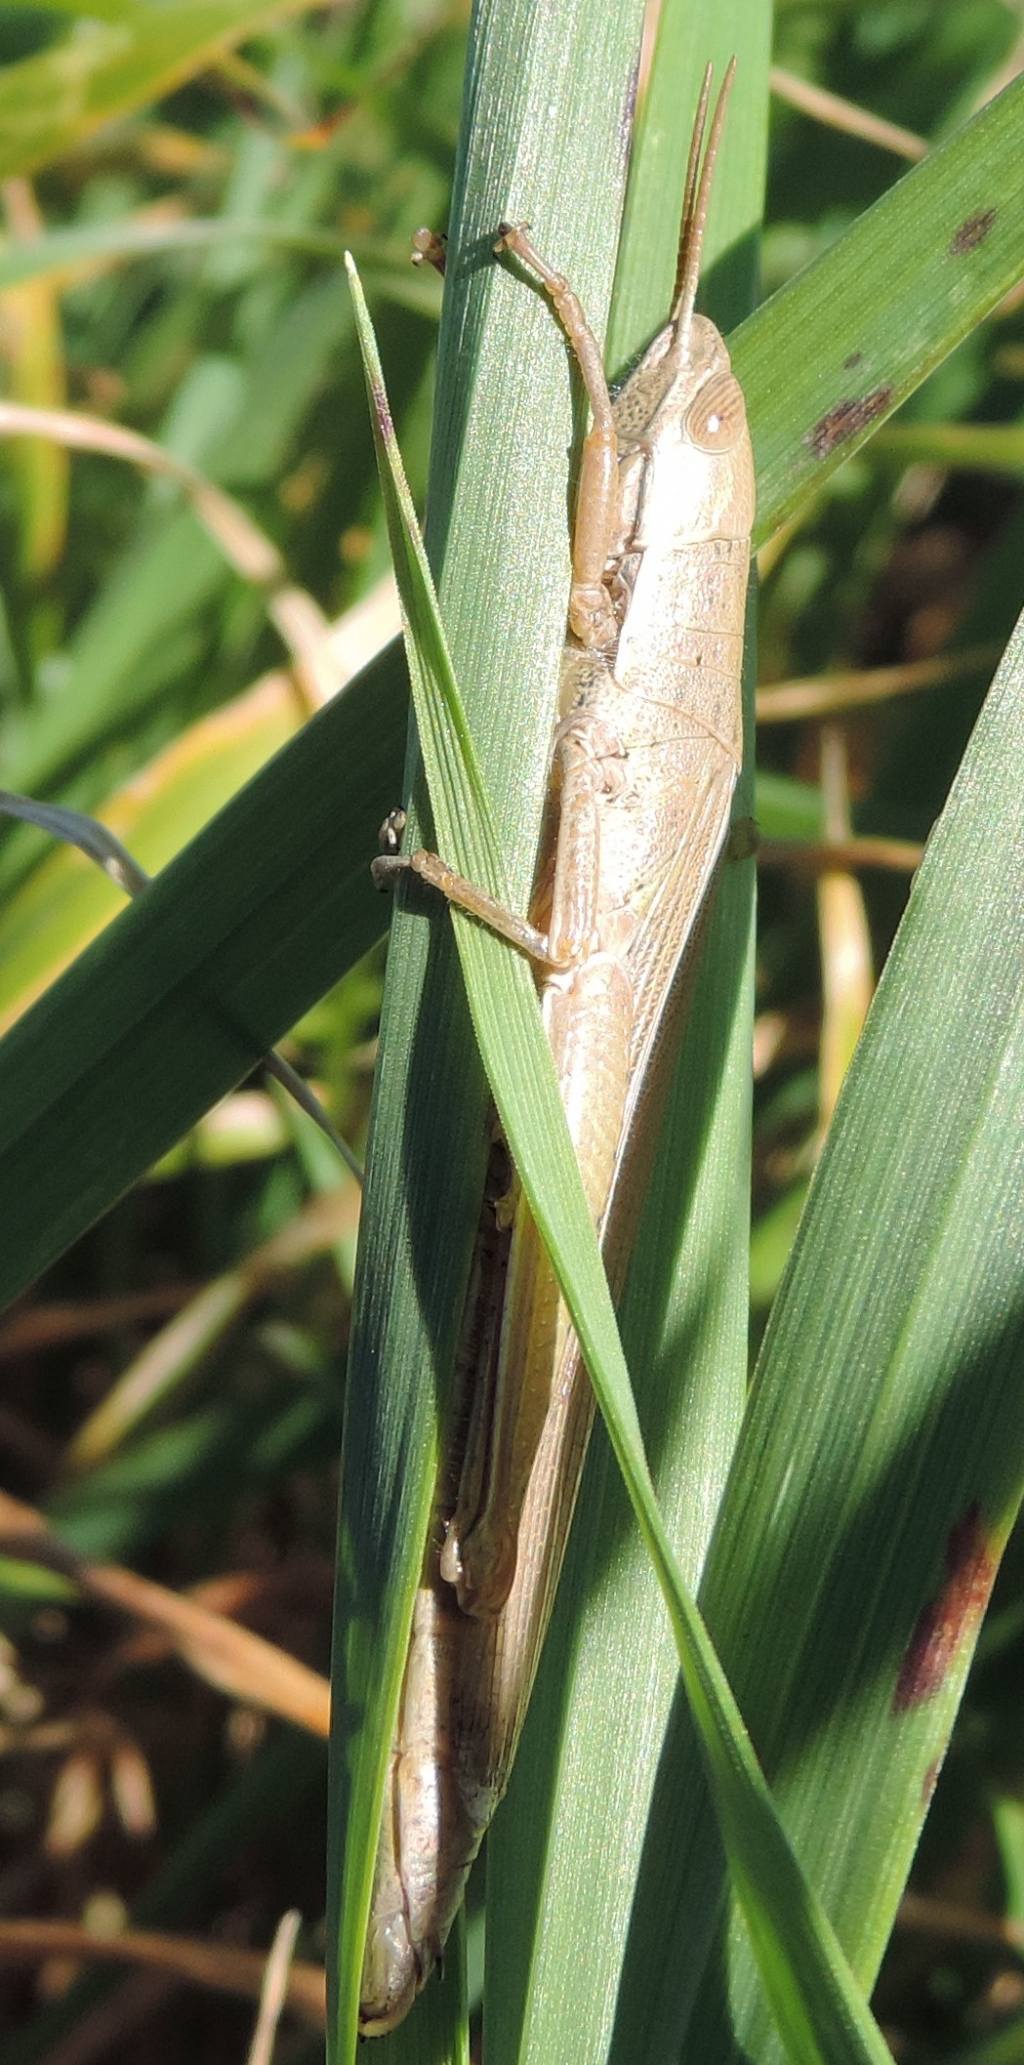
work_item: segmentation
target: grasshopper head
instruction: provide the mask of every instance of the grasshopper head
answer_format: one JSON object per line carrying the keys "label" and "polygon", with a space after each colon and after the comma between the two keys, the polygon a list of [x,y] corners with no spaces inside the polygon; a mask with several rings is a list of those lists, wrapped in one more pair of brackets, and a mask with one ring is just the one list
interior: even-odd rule
{"label": "grasshopper head", "polygon": [[746,433],[746,412],[742,391],[732,371],[728,350],[718,330],[708,318],[691,314],[688,327],[686,356],[675,375],[685,399],[688,395],[683,422],[684,436],[703,453],[713,454],[730,452]]}

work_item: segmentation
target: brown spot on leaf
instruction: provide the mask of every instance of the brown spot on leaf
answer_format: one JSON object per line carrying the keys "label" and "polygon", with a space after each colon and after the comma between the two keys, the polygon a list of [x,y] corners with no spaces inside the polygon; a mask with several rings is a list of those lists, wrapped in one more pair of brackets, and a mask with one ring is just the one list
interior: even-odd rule
{"label": "brown spot on leaf", "polygon": [[978,248],[986,239],[996,219],[996,208],[989,208],[977,212],[963,221],[953,235],[948,248],[950,256],[961,256]]}
{"label": "brown spot on leaf", "polygon": [[618,140],[620,149],[624,156],[628,153],[633,136],[640,75],[641,52],[638,46],[636,57],[628,80],[618,127]]}
{"label": "brown spot on leaf", "polygon": [[893,398],[893,388],[884,384],[861,397],[841,400],[821,418],[806,435],[805,441],[819,459],[829,455],[840,445],[853,437],[889,408]]}
{"label": "brown spot on leaf", "polygon": [[863,361],[863,353],[859,350],[854,350],[844,359],[843,364],[844,370],[852,370]]}
{"label": "brown spot on leaf", "polygon": [[372,382],[372,403],[382,437],[387,441],[394,437],[394,426],[384,388],[376,382]]}
{"label": "brown spot on leaf", "polygon": [[944,1579],[938,1594],[922,1608],[902,1662],[893,1699],[893,1712],[905,1712],[932,1697],[942,1686],[959,1648],[983,1616],[995,1574],[996,1560],[982,1530],[979,1507],[975,1502],[951,1530],[946,1543]]}
{"label": "brown spot on leaf", "polygon": [[934,1794],[942,1766],[942,1760],[941,1756],[932,1760],[928,1766],[922,1784],[921,1798],[923,1807],[927,1808],[930,1804]]}

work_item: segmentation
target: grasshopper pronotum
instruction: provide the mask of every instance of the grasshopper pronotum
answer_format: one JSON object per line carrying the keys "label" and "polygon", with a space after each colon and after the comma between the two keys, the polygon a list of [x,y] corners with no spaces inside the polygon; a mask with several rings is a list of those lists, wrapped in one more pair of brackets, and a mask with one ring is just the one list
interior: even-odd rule
{"label": "grasshopper pronotum", "polygon": [[[694,311],[704,224],[733,66],[728,68],[703,152],[711,73],[704,80],[689,157],[676,295],[670,318],[613,400],[595,340],[569,284],[536,253],[523,228],[503,224],[498,243],[543,282],[581,368],[594,420],[583,447],[573,540],[573,573],[551,773],[553,829],[528,921],[503,909],[429,853],[388,854],[374,865],[378,881],[410,869],[526,952],[537,969],[543,1013],[587,1197],[613,1277],[621,1271],[628,1155],[667,1004],[696,929],[724,843],[741,753],[740,673],[755,482],[743,398],[718,329]],[[469,1398],[457,1447],[446,1462],[417,1598],[384,1806],[362,1987],[361,2028],[369,2034],[398,2023],[441,1953],[473,1859],[509,1777],[557,1581],[594,1404],[552,1268],[514,1181],[492,1169],[467,1306],[461,1362]]]}

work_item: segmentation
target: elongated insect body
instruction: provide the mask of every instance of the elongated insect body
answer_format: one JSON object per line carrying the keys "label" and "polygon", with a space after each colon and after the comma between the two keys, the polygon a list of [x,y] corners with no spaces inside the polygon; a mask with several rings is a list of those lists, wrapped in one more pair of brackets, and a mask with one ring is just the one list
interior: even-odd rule
{"label": "elongated insect body", "polygon": [[[743,399],[719,331],[693,308],[712,166],[722,126],[730,66],[700,169],[710,78],[706,77],[691,148],[677,296],[671,317],[612,402],[596,345],[567,283],[541,260],[522,230],[504,227],[500,243],[542,279],[580,362],[594,414],[584,445],[573,547],[573,582],[552,759],[552,838],[541,867],[529,922],[506,912],[428,853],[377,862],[378,879],[408,868],[532,955],[567,1121],[614,1290],[620,1285],[635,1209],[636,1156],[659,1034],[724,845],[741,752],[741,671],[744,607],[753,513],[753,469]],[[370,2034],[398,2023],[442,1951],[473,1858],[508,1781],[557,1581],[593,1413],[593,1396],[553,1272],[514,1178],[488,1185],[464,1327],[460,1432],[442,1471],[435,1530],[426,1550],[388,1779],[362,1988],[361,2027]]]}

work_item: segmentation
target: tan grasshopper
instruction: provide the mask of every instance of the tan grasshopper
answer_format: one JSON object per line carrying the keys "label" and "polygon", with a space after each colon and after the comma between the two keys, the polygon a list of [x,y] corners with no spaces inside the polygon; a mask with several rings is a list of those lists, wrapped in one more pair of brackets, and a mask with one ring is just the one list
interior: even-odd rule
{"label": "tan grasshopper", "polygon": [[[529,921],[506,911],[428,852],[384,855],[374,866],[378,882],[410,869],[532,958],[569,1128],[613,1285],[621,1276],[627,1218],[627,1168],[666,1013],[724,846],[741,754],[741,663],[755,481],[743,397],[718,330],[694,310],[711,178],[734,66],[728,68],[705,145],[711,67],[704,80],[690,151],[675,299],[670,318],[613,400],[597,345],[569,283],[540,258],[523,229],[503,224],[498,243],[541,279],[579,363],[594,419],[583,446],[573,540],[573,574],[552,761],[547,834]],[[400,2021],[440,1955],[481,1840],[507,1784],[552,1603],[593,1414],[593,1396],[553,1271],[515,1180],[498,1169],[498,1143],[485,1199],[460,1352],[463,1403],[437,1492],[437,1521],[425,1551],[387,1783],[363,1976],[360,2019],[364,2033],[384,2032]]]}

